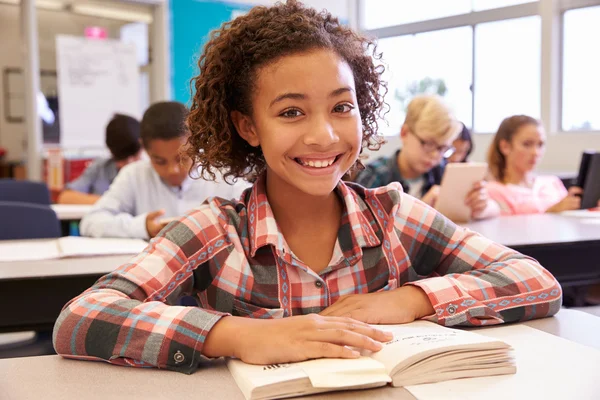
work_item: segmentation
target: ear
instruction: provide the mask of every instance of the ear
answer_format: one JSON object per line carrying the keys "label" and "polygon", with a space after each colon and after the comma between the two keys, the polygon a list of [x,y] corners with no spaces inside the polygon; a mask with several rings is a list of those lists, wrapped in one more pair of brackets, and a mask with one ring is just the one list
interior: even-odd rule
{"label": "ear", "polygon": [[405,124],[403,124],[401,129],[400,136],[403,139],[408,135],[409,131],[409,129],[407,125]]}
{"label": "ear", "polygon": [[507,140],[503,139],[502,138],[499,142],[499,149],[500,153],[506,157],[510,152],[512,146],[511,145]]}
{"label": "ear", "polygon": [[230,116],[235,127],[240,136],[253,147],[257,147],[261,144],[258,136],[254,125],[250,117],[245,115],[238,111],[232,111]]}

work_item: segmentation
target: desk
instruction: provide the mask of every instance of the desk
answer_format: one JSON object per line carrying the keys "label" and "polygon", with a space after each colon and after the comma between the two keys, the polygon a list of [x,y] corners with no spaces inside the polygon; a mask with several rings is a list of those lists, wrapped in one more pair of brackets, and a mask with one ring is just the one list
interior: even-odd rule
{"label": "desk", "polygon": [[564,286],[587,285],[600,282],[600,225],[591,223],[581,218],[573,218],[552,214],[535,214],[503,217],[464,224],[464,226],[485,236],[497,242],[536,259],[556,277]]}
{"label": "desk", "polygon": [[74,221],[81,220],[85,214],[87,214],[91,209],[93,205],[81,205],[59,204],[52,204],[51,207],[55,212],[59,220],[64,221]]}
{"label": "desk", "polygon": [[[150,399],[244,399],[222,360],[202,367],[203,369],[190,376],[179,373],[149,369],[135,369],[110,365],[100,362],[65,360],[58,356],[7,359],[0,360],[0,392],[5,400],[34,398],[70,400],[84,397],[92,400],[145,398]],[[575,342],[600,349],[600,318],[582,312],[570,310],[561,310],[556,317],[527,322],[524,324]],[[388,387],[350,392],[330,393],[308,397],[312,400],[323,399],[413,399],[412,395],[403,388]],[[532,384],[547,384],[547,382],[532,382]]]}
{"label": "desk", "polygon": [[42,331],[51,330],[58,315],[63,306],[70,300],[92,286],[97,279],[128,261],[132,255],[125,256],[110,256],[60,259],[56,260],[14,262],[8,263],[0,263],[0,326],[0,332],[31,330]]}

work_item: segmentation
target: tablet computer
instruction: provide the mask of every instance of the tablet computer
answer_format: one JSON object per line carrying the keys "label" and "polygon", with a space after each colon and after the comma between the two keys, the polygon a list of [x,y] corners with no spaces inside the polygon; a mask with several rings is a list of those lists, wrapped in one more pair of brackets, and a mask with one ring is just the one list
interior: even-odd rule
{"label": "tablet computer", "polygon": [[581,205],[582,210],[596,207],[600,198],[600,153],[585,152],[582,158],[582,162],[580,168],[580,175],[583,173],[583,176],[579,176],[578,177],[577,182],[583,190]]}
{"label": "tablet computer", "polygon": [[471,216],[471,209],[465,205],[465,199],[475,183],[485,179],[488,169],[487,163],[470,163],[451,163],[447,165],[441,182],[439,195],[434,207],[447,217],[456,222],[466,222],[470,220]]}

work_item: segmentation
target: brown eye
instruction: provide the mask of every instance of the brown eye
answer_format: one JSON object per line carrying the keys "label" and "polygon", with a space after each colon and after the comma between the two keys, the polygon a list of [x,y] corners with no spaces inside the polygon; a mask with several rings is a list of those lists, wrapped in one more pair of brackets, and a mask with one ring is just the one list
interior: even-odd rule
{"label": "brown eye", "polygon": [[333,111],[337,113],[346,113],[352,111],[354,108],[354,106],[350,104],[346,103],[342,104],[339,104],[334,107]]}
{"label": "brown eye", "polygon": [[281,113],[279,116],[286,118],[294,118],[298,117],[302,115],[301,111],[297,109],[288,109]]}

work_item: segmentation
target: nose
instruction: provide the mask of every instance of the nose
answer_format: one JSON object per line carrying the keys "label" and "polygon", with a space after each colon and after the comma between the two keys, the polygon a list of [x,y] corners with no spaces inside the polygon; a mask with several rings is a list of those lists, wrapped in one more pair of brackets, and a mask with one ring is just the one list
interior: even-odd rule
{"label": "nose", "polygon": [[169,174],[172,175],[176,175],[180,173],[181,168],[180,163],[173,163],[169,165]]}
{"label": "nose", "polygon": [[310,146],[310,145],[322,147],[328,147],[339,142],[339,136],[337,133],[328,117],[316,117],[313,124],[308,128],[308,132],[304,136],[304,143]]}

